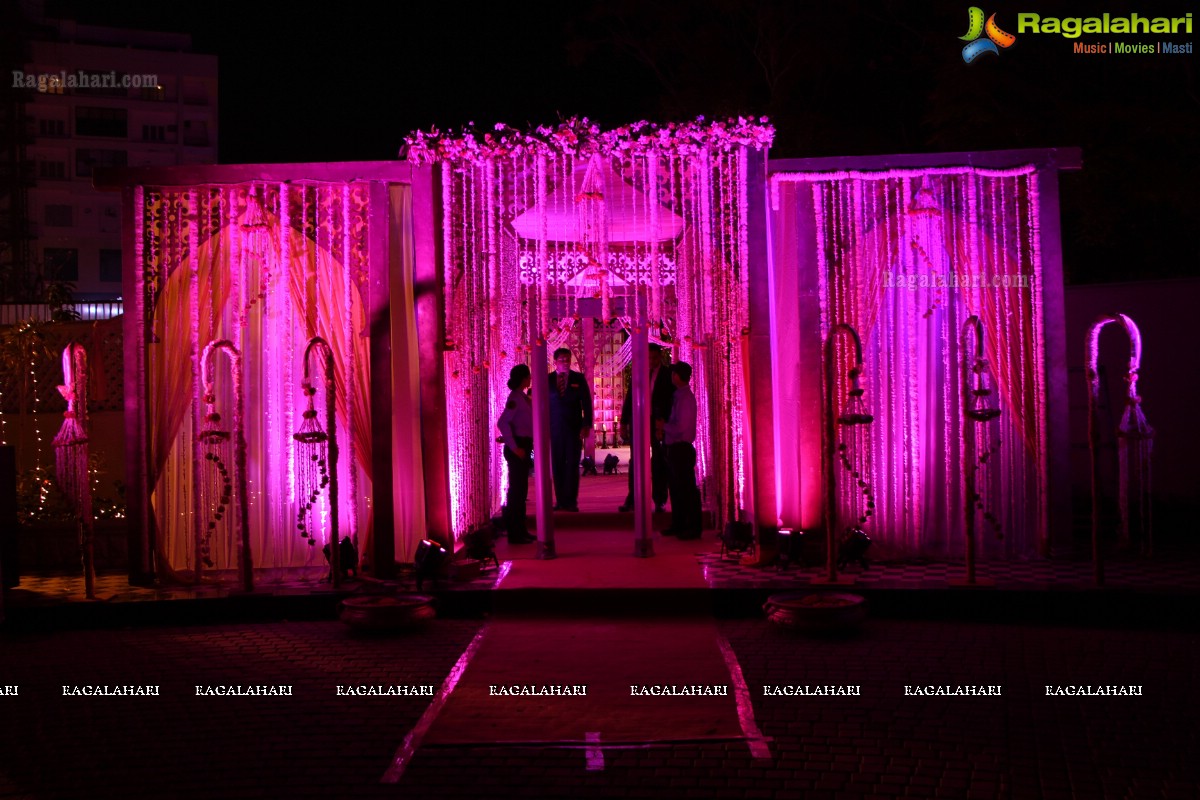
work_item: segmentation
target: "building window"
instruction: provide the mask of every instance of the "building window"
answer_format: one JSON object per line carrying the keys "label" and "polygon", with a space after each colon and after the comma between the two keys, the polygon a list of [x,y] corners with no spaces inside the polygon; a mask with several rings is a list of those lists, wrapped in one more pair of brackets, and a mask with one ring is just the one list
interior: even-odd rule
{"label": "building window", "polygon": [[166,138],[166,125],[160,125],[146,124],[142,126],[142,140],[148,142],[165,142]]}
{"label": "building window", "polygon": [[75,132],[77,136],[91,136],[125,138],[127,134],[127,110],[122,108],[112,108],[81,106],[76,108],[76,119]]}
{"label": "building window", "polygon": [[187,146],[208,146],[209,142],[206,121],[200,120],[184,120],[183,144]]}
{"label": "building window", "polygon": [[65,164],[60,161],[38,161],[38,174],[40,179],[55,180],[62,180],[66,179],[66,171]]}
{"label": "building window", "polygon": [[91,177],[95,168],[127,167],[127,152],[122,150],[99,149],[95,148],[87,149],[81,148],[76,151],[76,177]]}
{"label": "building window", "polygon": [[165,94],[165,88],[161,85],[143,86],[140,90],[140,99],[148,101],[162,101],[166,99]]}
{"label": "building window", "polygon": [[73,206],[64,204],[46,204],[44,214],[45,224],[49,227],[73,227]]}
{"label": "building window", "polygon": [[99,219],[99,229],[100,233],[118,233],[120,230],[120,220],[118,208],[115,206],[105,206],[102,210]]}
{"label": "building window", "polygon": [[65,121],[60,119],[39,119],[39,135],[47,137],[63,137],[66,135],[65,130]]}
{"label": "building window", "polygon": [[99,278],[101,282],[119,283],[122,278],[122,251],[118,249],[99,249]]}
{"label": "building window", "polygon": [[44,274],[48,280],[57,281],[78,281],[78,248],[52,248],[48,247],[43,250],[44,260]]}

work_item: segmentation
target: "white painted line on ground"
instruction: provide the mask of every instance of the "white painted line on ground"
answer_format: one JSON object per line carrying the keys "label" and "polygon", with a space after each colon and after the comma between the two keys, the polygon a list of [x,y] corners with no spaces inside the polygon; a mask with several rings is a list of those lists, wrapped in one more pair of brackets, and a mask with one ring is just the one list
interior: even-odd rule
{"label": "white painted line on ground", "polygon": [[487,630],[485,625],[476,635],[457,661],[432,702],[398,748],[388,768],[381,779],[381,783],[397,783],[435,720],[440,713],[479,647]]}
{"label": "white painted line on ground", "polygon": [[600,738],[600,732],[587,732],[584,737],[590,745],[586,751],[587,771],[603,771],[605,767],[603,752],[599,746]]}
{"label": "white painted line on ground", "polygon": [[726,663],[734,688],[739,720],[753,758],[758,759],[770,759],[771,755],[767,740],[757,726],[749,689],[745,681],[738,661],[732,647],[724,635],[717,632],[718,642]]}

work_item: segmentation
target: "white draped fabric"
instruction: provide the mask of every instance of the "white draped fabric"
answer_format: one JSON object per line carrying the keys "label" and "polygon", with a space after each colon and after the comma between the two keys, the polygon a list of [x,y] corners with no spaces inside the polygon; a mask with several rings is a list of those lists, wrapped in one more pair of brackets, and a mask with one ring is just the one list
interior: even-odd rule
{"label": "white draped fabric", "polygon": [[[966,167],[877,173],[793,174],[776,176],[773,192],[811,192],[811,203],[789,206],[813,209],[816,240],[800,246],[815,246],[821,307],[820,328],[822,342],[836,323],[852,324],[864,342],[865,409],[874,416],[856,462],[869,465],[875,512],[864,527],[875,542],[874,556],[956,556],[964,550],[963,476],[977,473],[981,497],[975,512],[981,557],[1031,557],[1045,537],[1045,390],[1036,183],[1033,167],[1002,171]],[[983,322],[986,354],[1001,416],[995,422],[964,424],[962,328],[972,314]],[[845,523],[861,504],[862,490],[838,465],[839,517]],[[834,390],[839,410],[846,404],[849,350],[839,342]],[[979,434],[974,456],[967,439]]]}
{"label": "white draped fabric", "polygon": [[[354,285],[365,235],[352,212],[351,185],[308,187],[246,185],[178,191],[147,191],[142,262],[153,309],[146,378],[152,446],[151,491],[159,571],[165,575],[194,580],[199,572],[237,569],[241,535],[236,497],[221,509],[222,463],[235,484],[244,479],[252,561],[255,568],[319,567],[325,563],[320,547],[329,540],[330,512],[326,488],[311,511],[318,539],[313,547],[297,531],[298,494],[295,434],[305,409],[303,353],[311,336],[322,336],[334,350],[338,440],[339,536],[350,536],[364,553],[369,539],[370,436],[367,343],[360,289]],[[226,339],[240,355],[242,398],[235,397],[231,358],[213,357],[211,406],[221,419],[209,419],[199,355],[207,344]],[[234,431],[239,415],[245,432],[246,460],[244,475],[236,469],[234,440],[197,440],[197,431]],[[323,387],[320,363],[314,363],[314,383]]]}

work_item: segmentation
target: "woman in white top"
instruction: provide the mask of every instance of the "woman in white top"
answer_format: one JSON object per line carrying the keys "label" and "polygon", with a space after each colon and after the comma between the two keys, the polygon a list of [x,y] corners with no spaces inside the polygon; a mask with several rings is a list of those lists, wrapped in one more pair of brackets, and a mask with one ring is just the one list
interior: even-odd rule
{"label": "woman in white top", "polygon": [[509,484],[503,516],[509,544],[526,544],[537,540],[528,531],[526,523],[526,506],[533,440],[533,420],[531,400],[526,393],[531,384],[531,370],[526,364],[517,364],[511,370],[508,385],[510,392],[497,424],[504,444],[503,454],[508,467]]}

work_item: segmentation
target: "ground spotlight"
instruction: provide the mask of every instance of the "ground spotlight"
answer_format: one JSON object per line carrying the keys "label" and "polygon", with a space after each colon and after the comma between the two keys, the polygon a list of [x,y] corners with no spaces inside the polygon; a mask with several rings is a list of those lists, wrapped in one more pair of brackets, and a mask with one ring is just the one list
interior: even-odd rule
{"label": "ground spotlight", "polygon": [[785,570],[794,562],[800,562],[805,533],[802,529],[782,528],[777,533],[777,557],[776,564],[778,570]]}
{"label": "ground spotlight", "polygon": [[848,529],[842,538],[837,550],[837,565],[840,570],[853,562],[857,562],[863,569],[867,569],[869,565],[865,555],[871,544],[871,540],[862,529],[857,527]]}
{"label": "ground spotlight", "polygon": [[424,539],[418,545],[414,560],[418,592],[422,590],[424,578],[432,578],[435,582],[447,560],[447,550],[435,541]]}
{"label": "ground spotlight", "polygon": [[737,522],[729,522],[720,536],[722,546],[721,559],[731,554],[735,556],[746,553],[754,548],[753,528],[749,523]]}

